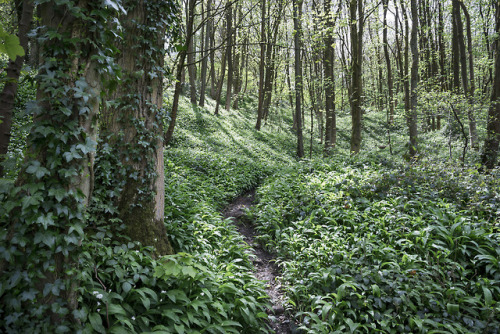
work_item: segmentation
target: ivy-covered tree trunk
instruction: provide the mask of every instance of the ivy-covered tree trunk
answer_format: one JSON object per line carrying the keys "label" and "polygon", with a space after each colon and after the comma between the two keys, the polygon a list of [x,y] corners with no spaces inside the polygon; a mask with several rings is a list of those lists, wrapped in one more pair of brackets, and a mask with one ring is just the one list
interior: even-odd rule
{"label": "ivy-covered tree trunk", "polygon": [[114,169],[99,172],[100,179],[106,173],[115,183],[117,195],[114,200],[118,216],[125,226],[125,234],[132,239],[148,246],[154,246],[157,255],[173,254],[173,250],[168,240],[164,223],[164,176],[162,110],[162,89],[165,33],[174,6],[169,1],[153,2],[143,1],[127,1],[123,3],[126,12],[119,19],[123,29],[123,38],[117,46],[120,51],[118,63],[122,71],[121,83],[111,97],[111,102],[103,111],[101,117],[101,134],[102,142],[99,159],[115,159]]}
{"label": "ivy-covered tree trunk", "polygon": [[[19,78],[24,60],[24,57],[18,56],[14,61],[10,61],[6,70],[6,81],[2,91],[0,93],[0,162],[4,161],[4,157],[7,153],[11,135],[12,117],[12,113],[14,106],[14,101],[17,91]],[[26,52],[28,44],[28,38],[27,34],[30,28],[33,16],[34,4],[32,0],[27,0],[22,2],[22,13],[20,18],[18,34],[20,45]],[[3,167],[0,163],[0,178],[3,176]]]}
{"label": "ivy-covered tree trunk", "polygon": [[83,1],[73,2],[40,1],[39,14],[41,21],[40,37],[42,62],[37,78],[37,104],[30,107],[34,120],[32,129],[27,140],[28,151],[16,184],[4,185],[0,190],[0,248],[2,252],[0,263],[0,304],[2,308],[0,327],[7,332],[31,333],[52,333],[70,329],[82,320],[78,311],[77,278],[78,259],[85,221],[84,212],[92,191],[93,159],[96,117],[99,107],[101,84],[97,60],[106,63],[107,50],[102,47],[102,40],[96,40],[95,31],[103,31],[107,28],[102,15],[105,11],[100,1]]}

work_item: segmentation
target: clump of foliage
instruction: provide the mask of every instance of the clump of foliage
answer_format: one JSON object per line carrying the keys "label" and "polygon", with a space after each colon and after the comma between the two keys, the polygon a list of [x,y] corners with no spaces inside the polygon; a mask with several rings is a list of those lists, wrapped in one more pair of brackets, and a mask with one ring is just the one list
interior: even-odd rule
{"label": "clump of foliage", "polygon": [[388,168],[378,163],[362,163],[360,159],[348,157],[347,161],[328,160],[302,164],[300,168],[287,170],[272,177],[258,191],[259,204],[253,211],[261,234],[260,241],[278,252],[291,308],[299,309],[298,317],[304,329],[311,333],[369,332],[379,330],[392,333],[403,332],[425,332],[433,330],[460,333],[481,332],[494,334],[499,325],[500,303],[500,225],[500,185],[497,170],[491,175],[479,174],[475,169],[463,170],[437,165],[398,165]]}

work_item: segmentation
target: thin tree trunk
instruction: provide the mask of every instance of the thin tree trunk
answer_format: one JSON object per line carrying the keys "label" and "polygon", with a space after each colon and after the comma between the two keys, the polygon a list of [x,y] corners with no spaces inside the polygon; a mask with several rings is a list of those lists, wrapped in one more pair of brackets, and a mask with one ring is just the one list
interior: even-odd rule
{"label": "thin tree trunk", "polygon": [[[179,104],[180,95],[182,90],[182,76],[184,71],[184,67],[187,53],[187,48],[192,37],[193,33],[193,28],[194,16],[195,15],[190,15],[187,22],[186,31],[186,40],[183,48],[179,53],[179,57],[177,65],[176,74],[176,81],[175,85],[172,105],[172,109],[170,113],[170,122],[167,130],[164,137],[164,145],[167,145],[171,141],[175,127],[176,123],[177,115]],[[194,14],[194,7],[197,0],[189,0],[189,13]]]}
{"label": "thin tree trunk", "polygon": [[334,22],[331,16],[330,7],[331,9],[332,4],[331,0],[324,0],[324,11],[325,13],[327,30],[324,42],[325,42],[324,58],[323,58],[325,82],[325,114],[326,118],[325,131],[325,153],[335,147],[337,134],[336,126],[335,103],[335,88],[334,65],[334,40],[333,36]]}
{"label": "thin tree trunk", "polygon": [[201,68],[201,72],[200,81],[201,85],[200,90],[200,95],[199,106],[202,107],[205,105],[205,99],[207,78],[208,64],[208,60],[210,44],[210,38],[212,34],[211,8],[212,4],[212,0],[208,0],[207,3],[205,21],[206,19],[205,28],[204,42],[203,53],[203,58]]}
{"label": "thin tree trunk", "polygon": [[350,0],[350,18],[351,22],[350,26],[351,42],[351,72],[351,94],[350,99],[352,124],[351,141],[351,145],[350,149],[351,153],[355,154],[359,153],[361,146],[362,136],[361,132],[362,128],[362,110],[361,106],[362,86],[362,55],[363,51],[362,47],[363,27],[364,23],[363,10],[363,0]]}
{"label": "thin tree trunk", "polygon": [[411,79],[411,103],[408,118],[408,123],[410,139],[410,144],[409,153],[411,158],[414,158],[418,152],[417,139],[418,135],[417,124],[417,103],[418,73],[419,63],[418,40],[418,16],[416,0],[411,0],[412,29],[410,44],[412,56]]}
{"label": "thin tree trunk", "polygon": [[272,92],[274,83],[275,73],[275,66],[276,50],[274,46],[276,44],[279,28],[281,22],[283,6],[283,2],[279,0],[278,4],[277,15],[275,15],[275,20],[272,29],[269,23],[269,28],[267,42],[266,54],[265,69],[264,92],[264,99],[262,109],[262,116],[266,121],[268,116],[269,112],[270,105],[272,100]]}
{"label": "thin tree trunk", "polygon": [[491,102],[488,113],[487,130],[487,138],[485,139],[484,148],[481,159],[483,165],[490,169],[494,168],[494,167],[497,162],[500,139],[500,43],[499,39],[500,31],[500,4],[496,4],[496,27],[497,39],[494,44],[495,46],[495,69],[493,86],[490,100]]}
{"label": "thin tree trunk", "polygon": [[[5,84],[0,95],[0,179],[3,175],[3,164],[4,158],[7,153],[11,135],[12,117],[15,98],[18,87],[18,82],[24,60],[25,57],[18,56],[14,61],[9,61],[6,71],[6,75]],[[29,32],[33,16],[34,4],[32,0],[27,0],[22,2],[22,12],[19,23],[18,37],[21,46],[27,53],[28,45],[28,32]]]}
{"label": "thin tree trunk", "polygon": [[261,0],[261,30],[260,53],[259,76],[259,92],[258,96],[259,96],[257,121],[255,126],[256,130],[260,131],[262,122],[263,114],[264,90],[265,61],[266,45],[266,28],[265,24],[266,16],[266,0]]}
{"label": "thin tree trunk", "polygon": [[227,46],[226,50],[228,67],[227,72],[228,74],[226,90],[226,103],[225,108],[228,112],[231,108],[232,96],[232,88],[234,84],[233,81],[233,71],[234,73],[233,64],[233,21],[233,17],[232,8],[229,1],[226,9],[227,25]]}
{"label": "thin tree trunk", "polygon": [[[191,104],[195,105],[197,103],[196,80],[195,50],[194,33],[188,40],[187,60],[189,81],[190,89],[190,98]],[[189,24],[190,18],[194,17],[194,6],[190,7],[190,1],[186,1],[186,25]]]}
{"label": "thin tree trunk", "polygon": [[214,19],[211,17],[209,18],[210,22],[211,31],[210,38],[210,82],[211,84],[210,95],[212,99],[216,99],[216,92],[217,94],[216,87],[216,80],[215,59],[215,38]]}
{"label": "thin tree trunk", "polygon": [[383,0],[383,46],[386,64],[387,70],[387,80],[389,99],[389,112],[388,123],[391,124],[394,122],[394,101],[393,84],[392,69],[390,57],[389,52],[388,40],[387,31],[387,14],[388,4],[389,0]]}
{"label": "thin tree trunk", "polygon": [[460,86],[460,59],[459,38],[458,19],[461,25],[460,10],[459,5],[457,0],[452,0],[452,59],[453,79],[453,83],[452,87],[455,92],[458,93]]}
{"label": "thin tree trunk", "polygon": [[[466,20],[466,26],[468,45],[469,69],[469,75],[470,77],[469,82],[470,84],[468,94],[468,98],[470,106],[468,109],[469,129],[470,147],[476,150],[479,149],[476,122],[474,111],[474,107],[475,81],[474,76],[473,57],[472,42],[471,23],[470,16],[466,7],[464,3],[461,0],[459,3],[464,13]],[[464,45],[463,50],[465,56],[465,47]],[[466,77],[463,82],[467,81]],[[465,66],[464,64],[461,66]],[[465,91],[465,85],[464,88]]]}
{"label": "thin tree trunk", "polygon": [[226,69],[227,55],[227,49],[223,52],[222,56],[221,69],[220,78],[217,86],[216,101],[215,115],[219,115],[220,105],[220,100],[222,92],[222,88],[223,86]]}
{"label": "thin tree trunk", "polygon": [[294,34],[295,56],[295,90],[296,104],[295,113],[297,121],[297,155],[300,159],[304,157],[304,149],[302,127],[302,96],[303,82],[302,73],[301,50],[301,46],[302,30],[301,26],[302,12],[302,0],[293,0],[293,17],[295,36]]}

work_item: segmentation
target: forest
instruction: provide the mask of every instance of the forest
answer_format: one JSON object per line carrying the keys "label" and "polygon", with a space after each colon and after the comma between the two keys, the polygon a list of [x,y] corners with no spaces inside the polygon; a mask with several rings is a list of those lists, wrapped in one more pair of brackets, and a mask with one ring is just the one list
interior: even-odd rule
{"label": "forest", "polygon": [[0,0],[0,333],[500,333],[500,0]]}

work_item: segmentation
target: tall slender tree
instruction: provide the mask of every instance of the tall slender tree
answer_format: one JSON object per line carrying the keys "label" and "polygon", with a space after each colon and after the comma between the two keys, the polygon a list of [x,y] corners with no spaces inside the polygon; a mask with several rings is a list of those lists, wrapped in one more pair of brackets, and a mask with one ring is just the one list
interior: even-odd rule
{"label": "tall slender tree", "polygon": [[303,85],[302,68],[301,49],[302,29],[301,25],[302,15],[302,8],[303,0],[293,0],[293,12],[294,32],[295,30],[294,39],[295,65],[295,116],[297,123],[297,155],[300,159],[304,157],[304,150],[302,126],[302,95]]}
{"label": "tall slender tree", "polygon": [[350,16],[351,58],[351,89],[350,100],[352,125],[350,149],[352,153],[356,154],[360,152],[362,137],[362,109],[361,105],[362,87],[362,70],[363,48],[364,15],[363,0],[351,0],[349,8]]}
{"label": "tall slender tree", "polygon": [[411,11],[412,27],[410,45],[412,55],[411,78],[411,93],[410,108],[407,117],[408,129],[409,127],[410,142],[409,153],[412,158],[416,156],[418,152],[417,140],[418,136],[417,119],[417,100],[418,96],[417,93],[419,77],[418,71],[419,69],[418,34],[418,27],[419,23],[418,10],[416,0],[411,0]]}
{"label": "tall slender tree", "polygon": [[495,21],[496,39],[494,44],[495,48],[494,50],[495,54],[495,69],[493,85],[490,101],[490,105],[488,113],[487,128],[487,136],[485,140],[484,147],[481,159],[483,164],[488,168],[493,168],[497,162],[500,140],[500,38],[499,40],[500,32],[500,3],[497,1],[495,5],[496,12],[495,17]]}
{"label": "tall slender tree", "polygon": [[334,40],[333,36],[334,34],[335,20],[332,16],[331,10],[332,4],[332,0],[324,0],[324,9],[326,24],[326,30],[324,42],[325,46],[323,57],[325,82],[325,114],[326,118],[325,133],[325,152],[334,147],[335,147],[337,134],[335,108],[335,88],[334,65]]}

